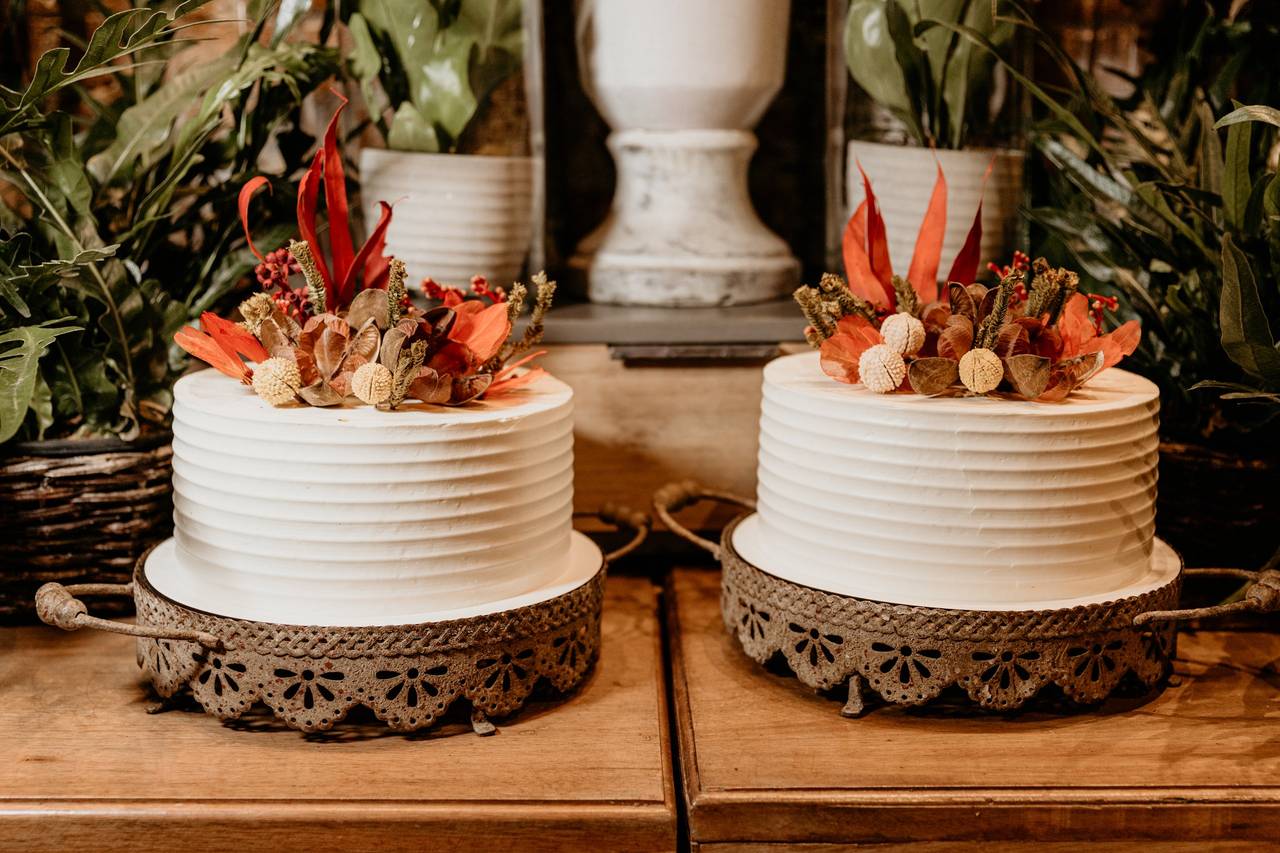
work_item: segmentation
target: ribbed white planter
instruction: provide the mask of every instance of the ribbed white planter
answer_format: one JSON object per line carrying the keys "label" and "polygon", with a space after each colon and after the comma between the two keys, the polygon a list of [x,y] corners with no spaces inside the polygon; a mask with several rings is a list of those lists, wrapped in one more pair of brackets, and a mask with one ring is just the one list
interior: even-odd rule
{"label": "ribbed white planter", "polygon": [[427,276],[443,284],[465,285],[473,275],[483,275],[495,284],[507,287],[520,276],[532,241],[532,162],[531,158],[452,154],[434,154],[364,148],[360,158],[361,195],[367,223],[377,223],[379,200],[395,205],[387,240],[387,252],[405,261],[411,287]]}
{"label": "ribbed white planter", "polygon": [[[847,146],[846,179],[847,212],[852,213],[865,197],[858,161],[869,176],[886,226],[891,261],[895,274],[907,274],[919,229],[936,181],[935,154],[947,181],[947,220],[939,274],[945,277],[965,240],[980,198],[983,202],[980,270],[989,261],[1007,263],[1014,249],[1027,248],[1015,245],[1018,211],[1023,191],[1024,154],[1019,151],[1000,149],[940,150],[851,140]],[[994,156],[994,165],[983,194],[983,177]]]}

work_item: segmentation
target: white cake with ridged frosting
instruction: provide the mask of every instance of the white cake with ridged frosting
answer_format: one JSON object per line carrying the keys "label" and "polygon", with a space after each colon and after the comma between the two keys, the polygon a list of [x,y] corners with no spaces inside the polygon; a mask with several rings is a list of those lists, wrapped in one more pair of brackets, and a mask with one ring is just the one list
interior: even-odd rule
{"label": "white cake with ridged frosting", "polygon": [[186,605],[228,616],[289,624],[357,626],[406,623],[477,615],[549,598],[587,580],[599,566],[599,551],[572,529],[573,473],[572,390],[549,375],[496,400],[448,408],[408,402],[392,413],[365,406],[272,408],[244,385],[208,369],[181,379],[174,388],[174,537],[153,552],[146,565],[147,578],[158,591]]}
{"label": "white cake with ridged frosting", "polygon": [[891,603],[971,609],[1040,609],[1109,600],[1141,592],[1170,580],[1180,567],[1176,555],[1154,535],[1159,399],[1155,384],[1121,369],[1108,369],[1058,404],[980,397],[932,398],[910,393],[876,394],[859,385],[836,383],[821,371],[817,352],[779,358],[765,367],[758,470],[758,511],[735,529],[733,547],[746,561],[785,579],[837,593]]}

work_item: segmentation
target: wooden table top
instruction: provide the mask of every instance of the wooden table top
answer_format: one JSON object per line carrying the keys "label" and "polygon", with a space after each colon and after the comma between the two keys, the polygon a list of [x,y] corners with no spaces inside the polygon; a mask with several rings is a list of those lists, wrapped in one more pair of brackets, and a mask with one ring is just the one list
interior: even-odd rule
{"label": "wooden table top", "polygon": [[450,850],[673,849],[677,829],[656,589],[648,580],[617,577],[608,580],[601,660],[580,689],[562,702],[533,702],[491,737],[476,737],[465,720],[422,735],[397,735],[377,726],[341,725],[331,732],[310,736],[280,727],[268,714],[227,725],[197,711],[144,712],[152,700],[141,687],[131,638],[86,631],[68,635],[50,628],[0,629],[0,850],[217,850]]}
{"label": "wooden table top", "polygon": [[857,720],[840,717],[841,702],[814,693],[789,676],[770,673],[747,657],[720,622],[718,571],[677,570],[668,586],[674,700],[690,837],[702,850],[757,849],[756,844],[883,843],[890,849],[920,841],[927,850],[967,850],[980,841],[1027,842],[1098,843],[1089,849],[1121,849],[1124,842],[1175,841],[1194,849],[1258,850],[1280,845],[1280,635],[1260,633],[1200,632],[1181,636],[1173,684],[1150,702],[1113,700],[1091,714],[1057,715],[1043,711],[1002,718],[962,712],[927,712],[880,708]]}

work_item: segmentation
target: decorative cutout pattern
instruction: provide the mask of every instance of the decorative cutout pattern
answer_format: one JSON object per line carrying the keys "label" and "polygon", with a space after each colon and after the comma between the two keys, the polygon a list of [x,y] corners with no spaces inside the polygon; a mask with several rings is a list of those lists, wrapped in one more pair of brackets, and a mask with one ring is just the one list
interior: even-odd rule
{"label": "decorative cutout pattern", "polygon": [[238,718],[259,701],[288,726],[308,732],[329,729],[356,706],[366,706],[391,729],[409,731],[431,726],[457,699],[468,699],[479,719],[507,716],[521,708],[541,678],[563,693],[580,684],[598,655],[605,569],[579,588],[550,601],[487,616],[418,625],[360,628],[332,628],[280,625],[222,618],[183,607],[153,590],[139,567],[133,582],[139,623],[204,630],[222,639],[223,647],[212,651],[192,642],[140,638],[137,642],[137,663],[160,695],[169,698],[187,688],[205,710],[223,720]]}
{"label": "decorative cutout pattern", "polygon": [[735,522],[724,530],[721,545],[723,571],[721,605],[724,623],[749,656],[761,664],[780,653],[803,684],[818,689],[830,689],[848,682],[851,693],[846,712],[860,713],[864,689],[890,704],[923,705],[949,687],[958,686],[981,708],[998,711],[1020,707],[1048,684],[1057,684],[1069,698],[1084,704],[1100,702],[1130,673],[1149,688],[1166,678],[1175,649],[1176,629],[1172,623],[1135,628],[1131,622],[1138,613],[1176,608],[1182,577],[1149,593],[1102,604],[1049,611],[963,611],[887,604],[827,593],[779,579],[748,564],[731,548]]}

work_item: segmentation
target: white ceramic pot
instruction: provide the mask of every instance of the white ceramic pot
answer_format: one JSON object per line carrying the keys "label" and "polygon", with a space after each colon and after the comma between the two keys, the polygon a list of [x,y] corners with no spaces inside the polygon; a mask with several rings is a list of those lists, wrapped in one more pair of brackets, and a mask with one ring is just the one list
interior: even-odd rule
{"label": "white ceramic pot", "polygon": [[[940,150],[851,140],[847,148],[846,177],[847,213],[852,213],[865,197],[858,161],[869,176],[886,226],[893,272],[904,276],[909,268],[918,232],[934,187],[937,163],[941,164],[947,183],[947,223],[938,276],[945,276],[965,241],[980,199],[983,203],[980,271],[989,261],[1007,264],[1014,250],[1028,247],[1015,245],[1019,208],[1023,193],[1024,153],[1002,149]],[[983,193],[983,177],[994,158],[994,166]]]}
{"label": "white ceramic pot", "polygon": [[613,130],[751,129],[783,84],[790,3],[785,0],[579,0],[578,11],[580,61],[586,88]]}
{"label": "white ceramic pot", "polygon": [[619,176],[611,213],[605,223],[582,242],[570,265],[586,272],[591,301],[635,305],[723,305],[763,301],[780,296],[797,286],[799,267],[785,243],[760,223],[747,194],[747,167],[756,143],[752,129],[783,83],[790,2],[778,0],[578,0],[577,41],[584,86],[613,129],[609,142]]}
{"label": "white ceramic pot", "polygon": [[393,204],[394,211],[387,238],[387,252],[406,262],[411,290],[426,276],[443,284],[464,285],[475,275],[484,275],[491,283],[507,287],[520,276],[532,242],[532,158],[410,152],[364,148],[360,158],[361,197],[367,224],[377,223],[379,200]]}

